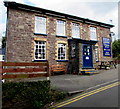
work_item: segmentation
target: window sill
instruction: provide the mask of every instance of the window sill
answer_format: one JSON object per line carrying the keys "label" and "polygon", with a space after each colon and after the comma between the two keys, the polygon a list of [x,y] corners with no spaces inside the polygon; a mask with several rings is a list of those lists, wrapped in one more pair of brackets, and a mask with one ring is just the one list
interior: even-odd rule
{"label": "window sill", "polygon": [[82,38],[78,38],[72,37],[74,39],[80,39]]}
{"label": "window sill", "polygon": [[34,35],[40,35],[47,36],[47,34],[38,33],[34,33]]}
{"label": "window sill", "polygon": [[97,41],[99,40],[92,39],[89,41]]}
{"label": "window sill", "polygon": [[100,61],[95,61],[98,62]]}
{"label": "window sill", "polygon": [[56,37],[60,37],[67,38],[67,36],[56,35]]}
{"label": "window sill", "polygon": [[32,62],[47,62],[47,60],[32,60]]}
{"label": "window sill", "polygon": [[68,60],[55,60],[58,62],[68,62]]}

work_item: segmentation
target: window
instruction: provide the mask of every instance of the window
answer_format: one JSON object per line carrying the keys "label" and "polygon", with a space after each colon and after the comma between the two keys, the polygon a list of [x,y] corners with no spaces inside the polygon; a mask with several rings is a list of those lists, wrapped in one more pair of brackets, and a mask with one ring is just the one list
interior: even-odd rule
{"label": "window", "polygon": [[35,41],[34,50],[34,56],[35,60],[45,60],[46,58],[46,42],[44,41]]}
{"label": "window", "polygon": [[60,20],[57,20],[57,26],[56,30],[57,28],[56,34],[60,36],[65,36],[65,22]]}
{"label": "window", "polygon": [[93,40],[97,40],[96,28],[94,27],[90,27],[90,39]]}
{"label": "window", "polygon": [[41,17],[35,16],[35,33],[47,34],[46,33],[46,18],[45,17]]}
{"label": "window", "polygon": [[61,60],[65,60],[66,58],[66,44],[58,44],[58,59]]}
{"label": "window", "polygon": [[71,57],[75,57],[75,52],[76,54],[75,50],[76,52],[76,45],[77,44],[73,43],[71,45]]}
{"label": "window", "polygon": [[95,46],[95,58],[97,63],[99,61],[99,57],[98,59],[99,56],[98,51],[98,46]]}
{"label": "window", "polygon": [[80,25],[75,23],[72,23],[72,37],[75,38],[80,38]]}

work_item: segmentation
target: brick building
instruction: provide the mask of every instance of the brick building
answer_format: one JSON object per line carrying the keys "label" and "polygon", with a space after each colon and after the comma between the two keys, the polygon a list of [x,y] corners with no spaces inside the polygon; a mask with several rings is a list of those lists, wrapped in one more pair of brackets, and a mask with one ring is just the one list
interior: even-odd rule
{"label": "brick building", "polygon": [[66,69],[68,69],[68,73],[77,73],[85,69],[92,69],[96,68],[96,65],[101,61],[111,61],[112,59],[111,46],[111,41],[110,30],[113,26],[114,25],[106,24],[101,22],[95,21],[88,19],[62,13],[49,10],[31,6],[26,5],[14,2],[9,2],[8,1],[4,2],[4,4],[7,8],[7,39],[6,56],[6,60],[10,62],[41,62],[48,61],[49,63],[50,68],[51,70],[51,65],[62,64],[66,66]]}

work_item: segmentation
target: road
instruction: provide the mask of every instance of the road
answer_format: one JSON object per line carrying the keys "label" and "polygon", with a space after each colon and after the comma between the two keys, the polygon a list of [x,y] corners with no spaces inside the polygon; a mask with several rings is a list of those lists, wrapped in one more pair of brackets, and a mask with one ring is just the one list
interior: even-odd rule
{"label": "road", "polygon": [[[118,87],[120,87],[120,82],[113,82],[115,83],[108,84],[101,87],[97,88],[93,90],[88,91],[84,93],[77,95],[77,96],[65,101],[55,105],[55,106],[51,108],[53,109],[71,109],[71,107],[75,108],[80,109],[83,107],[116,107],[118,109],[117,106],[118,108]],[[111,108],[109,109],[113,109],[115,108]]]}

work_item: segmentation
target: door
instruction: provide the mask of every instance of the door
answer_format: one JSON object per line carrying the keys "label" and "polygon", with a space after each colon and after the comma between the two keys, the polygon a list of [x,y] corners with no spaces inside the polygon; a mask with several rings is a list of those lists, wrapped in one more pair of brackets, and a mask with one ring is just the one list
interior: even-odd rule
{"label": "door", "polygon": [[83,44],[83,68],[92,68],[93,67],[92,54],[92,45],[88,44]]}
{"label": "door", "polygon": [[77,42],[73,41],[69,41],[68,45],[69,43],[69,63],[68,67],[69,71],[68,72],[72,74],[77,74],[79,71],[79,47]]}

